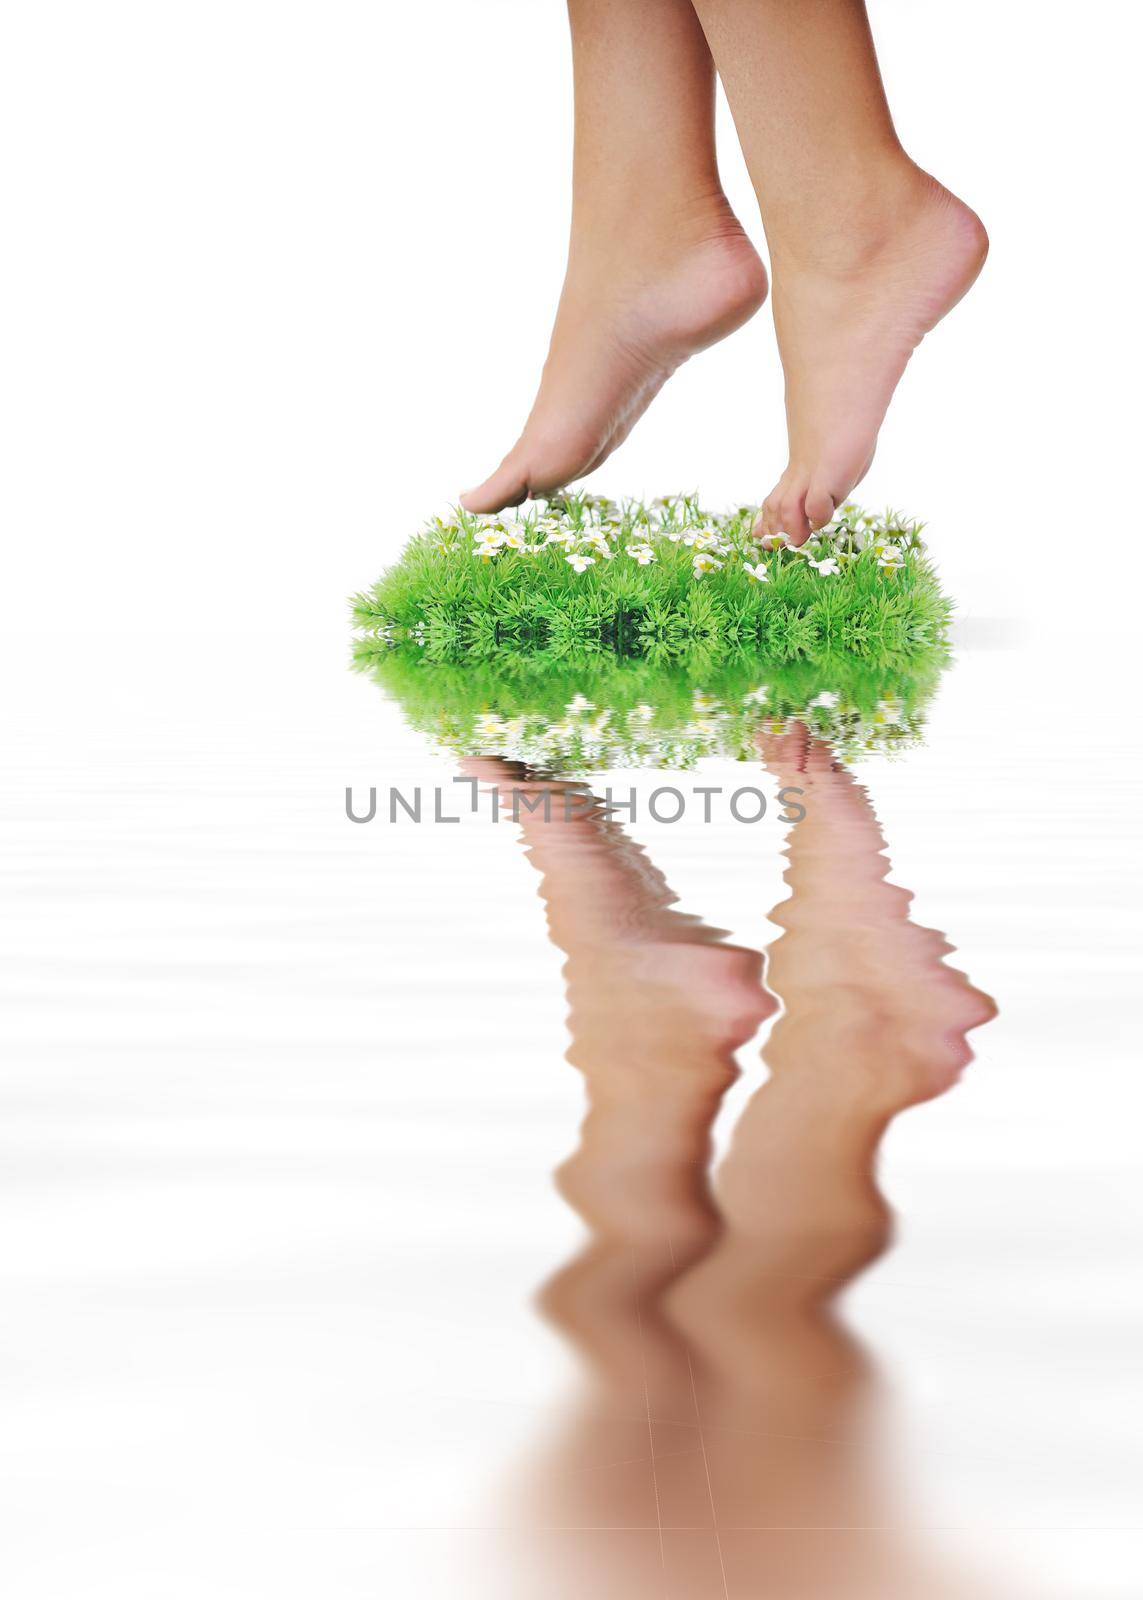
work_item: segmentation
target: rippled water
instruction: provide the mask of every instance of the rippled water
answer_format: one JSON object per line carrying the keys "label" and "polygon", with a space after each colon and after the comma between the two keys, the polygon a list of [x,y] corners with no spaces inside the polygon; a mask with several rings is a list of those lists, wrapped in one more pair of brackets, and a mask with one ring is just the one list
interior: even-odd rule
{"label": "rippled water", "polygon": [[[756,764],[711,760],[696,774],[590,774],[576,785],[478,760],[484,803],[452,825],[347,821],[343,791],[449,785],[459,770],[346,664],[343,637],[300,639],[277,651],[236,639],[124,638],[96,662],[44,658],[22,715],[7,714],[3,1275],[4,1490],[13,1591],[23,1597],[296,1595],[721,1597],[1136,1596],[1143,1585],[1139,1514],[1139,1194],[1136,1011],[1139,765],[1113,685],[1095,702],[1048,649],[1011,649],[979,627],[937,700],[925,748],[850,771],[799,723],[759,739]],[[642,803],[657,783],[741,785],[805,788],[805,820],[738,824],[722,809],[658,825]],[[520,785],[583,803],[491,822],[490,792]],[[621,781],[639,791],[636,819],[602,816],[588,798]]]}

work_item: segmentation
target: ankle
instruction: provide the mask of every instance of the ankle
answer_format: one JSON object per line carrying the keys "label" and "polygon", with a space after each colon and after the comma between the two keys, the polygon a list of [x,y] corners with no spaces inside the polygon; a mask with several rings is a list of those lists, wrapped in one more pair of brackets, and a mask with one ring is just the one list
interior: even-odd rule
{"label": "ankle", "polygon": [[593,195],[572,203],[571,254],[618,256],[633,263],[677,259],[712,242],[746,240],[746,236],[718,181],[662,187],[661,183],[641,185],[634,181],[610,187],[606,196]]}
{"label": "ankle", "polygon": [[857,274],[889,254],[917,222],[954,200],[937,182],[902,153],[890,154],[846,174],[827,194],[816,197],[812,207],[802,204],[767,219],[767,235],[775,275],[816,270],[839,275]]}

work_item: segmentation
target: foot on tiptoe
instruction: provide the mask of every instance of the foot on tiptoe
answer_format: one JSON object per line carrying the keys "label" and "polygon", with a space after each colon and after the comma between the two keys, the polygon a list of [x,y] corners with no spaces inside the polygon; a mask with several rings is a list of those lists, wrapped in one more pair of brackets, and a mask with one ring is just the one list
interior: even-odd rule
{"label": "foot on tiptoe", "polygon": [[492,512],[556,490],[598,466],[621,443],[666,380],[683,361],[741,326],[763,303],[768,285],[763,265],[722,196],[666,217],[621,229],[584,227],[573,235],[568,269],[538,395],[520,439],[485,483],[462,494],[462,504],[471,512]]}
{"label": "foot on tiptoe", "polygon": [[912,353],[925,334],[963,297],[978,275],[987,253],[987,235],[978,217],[958,199],[910,163],[886,184],[879,202],[860,207],[860,219],[816,246],[800,238],[788,253],[780,240],[772,241],[775,322],[785,378],[790,463],[758,513],[754,532],[769,541],[799,545],[828,520],[870,468],[885,412]]}

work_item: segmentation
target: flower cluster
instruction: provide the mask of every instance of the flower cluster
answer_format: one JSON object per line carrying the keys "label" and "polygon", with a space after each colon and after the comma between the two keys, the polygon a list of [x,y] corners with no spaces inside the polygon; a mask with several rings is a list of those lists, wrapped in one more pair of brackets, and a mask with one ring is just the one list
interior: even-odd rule
{"label": "flower cluster", "polygon": [[464,754],[495,754],[550,770],[568,772],[644,766],[690,769],[702,758],[757,759],[759,733],[782,734],[796,718],[831,745],[840,759],[857,760],[870,753],[896,753],[919,742],[923,720],[919,711],[908,712],[902,700],[887,691],[872,710],[859,708],[837,692],[825,688],[798,705],[761,683],[731,704],[697,689],[686,720],[644,701],[623,710],[600,706],[581,693],[574,694],[558,718],[530,712],[506,717],[489,708],[467,719],[442,713],[435,733],[448,748]]}
{"label": "flower cluster", "polygon": [[579,496],[547,502],[534,502],[521,512],[484,518],[459,512],[451,521],[437,520],[429,537],[433,551],[487,562],[511,556],[561,562],[579,577],[612,560],[646,569],[672,554],[676,562],[681,554],[694,581],[719,573],[739,571],[749,584],[769,583],[777,563],[801,564],[820,580],[839,579],[857,562],[891,574],[905,568],[912,552],[923,549],[918,526],[889,513],[879,519],[848,503],[839,508],[832,521],[800,547],[766,551],[752,534],[753,507],[720,517],[704,512],[692,496],[675,496],[644,504],[623,505],[596,497]]}

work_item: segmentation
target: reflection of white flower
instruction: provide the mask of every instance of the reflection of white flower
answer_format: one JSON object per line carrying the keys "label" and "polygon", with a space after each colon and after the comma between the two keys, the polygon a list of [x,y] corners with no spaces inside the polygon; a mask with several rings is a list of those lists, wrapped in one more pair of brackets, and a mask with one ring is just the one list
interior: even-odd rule
{"label": "reflection of white flower", "polygon": [[645,703],[640,703],[629,712],[629,717],[640,722],[647,723],[654,719],[654,708]]}
{"label": "reflection of white flower", "polygon": [[497,713],[489,711],[478,714],[475,725],[477,734],[484,738],[499,737],[502,731],[502,717]]}
{"label": "reflection of white flower", "polygon": [[839,702],[839,696],[831,691],[824,691],[807,703],[809,709],[821,708],[826,709],[831,709],[837,706]]}
{"label": "reflection of white flower", "polygon": [[743,702],[745,704],[764,704],[768,697],[768,686],[761,685],[756,688],[745,695]]}
{"label": "reflection of white flower", "polygon": [[694,710],[701,713],[714,711],[718,709],[718,702],[701,690],[696,690],[693,699]]}
{"label": "reflection of white flower", "polygon": [[721,569],[722,563],[712,555],[704,553],[694,556],[693,561],[693,573],[696,578],[701,578],[707,573]]}
{"label": "reflection of white flower", "polygon": [[808,564],[816,568],[821,576],[828,576],[837,574],[840,570],[838,561],[833,556],[818,560],[808,557]]}
{"label": "reflection of white flower", "polygon": [[764,583],[769,581],[769,574],[764,562],[760,561],[755,564],[744,562],[743,567],[749,579],[754,582]]}
{"label": "reflection of white flower", "polygon": [[577,692],[573,699],[566,707],[567,712],[572,714],[595,710],[594,703],[589,700],[581,693]]}
{"label": "reflection of white flower", "polygon": [[584,572],[587,568],[595,563],[595,558],[581,553],[574,553],[566,557],[567,563],[578,573]]}
{"label": "reflection of white flower", "polygon": [[879,702],[872,721],[879,724],[896,725],[901,721],[901,708],[891,696]]}

